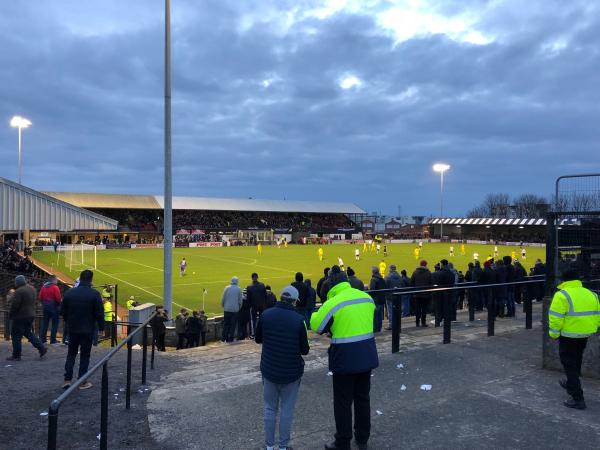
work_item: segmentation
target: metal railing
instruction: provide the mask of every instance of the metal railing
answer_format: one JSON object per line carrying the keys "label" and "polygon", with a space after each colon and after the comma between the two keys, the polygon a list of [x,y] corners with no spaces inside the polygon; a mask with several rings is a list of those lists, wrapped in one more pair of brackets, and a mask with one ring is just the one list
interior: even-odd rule
{"label": "metal railing", "polygon": [[[149,324],[156,314],[154,312],[146,321],[140,324],[128,324],[128,336],[112,349],[99,361],[63,393],[51,402],[48,415],[48,429],[47,450],[55,450],[57,446],[58,422],[59,410],[62,404],[80,385],[84,383],[97,371],[102,367],[101,390],[100,450],[107,450],[108,428],[108,363],[123,346],[127,345],[126,395],[126,409],[130,409],[131,387],[132,340],[138,333],[142,333],[142,385],[146,385],[147,355],[147,332]],[[153,335],[152,348],[151,369],[154,369],[154,337]],[[131,331],[132,325],[139,325],[137,329]]]}
{"label": "metal railing", "polygon": [[[547,279],[543,275],[527,277],[521,281],[504,283],[482,284],[475,282],[467,282],[451,286],[439,287],[434,286],[421,288],[411,287],[378,290],[374,291],[366,290],[370,294],[384,293],[392,296],[392,353],[397,353],[400,349],[401,319],[402,309],[401,298],[398,296],[428,293],[441,295],[441,297],[432,301],[442,301],[443,339],[443,344],[451,343],[451,332],[452,328],[451,321],[451,298],[448,294],[454,291],[485,289],[492,290],[496,288],[514,286],[545,283]],[[493,292],[486,298],[488,330],[486,335],[494,337],[495,331],[496,309],[496,299]],[[532,329],[532,295],[526,295],[523,302],[526,316],[525,329]],[[469,298],[469,322],[475,321],[475,306],[473,301]]]}

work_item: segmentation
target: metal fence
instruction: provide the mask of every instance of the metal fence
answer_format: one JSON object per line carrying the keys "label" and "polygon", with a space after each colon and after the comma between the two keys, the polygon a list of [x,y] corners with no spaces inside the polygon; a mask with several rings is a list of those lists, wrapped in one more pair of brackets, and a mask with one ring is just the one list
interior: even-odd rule
{"label": "metal fence", "polygon": [[[442,313],[441,321],[443,321],[443,344],[451,343],[452,321],[452,308],[455,308],[455,302],[456,294],[461,291],[468,291],[481,290],[487,312],[487,336],[494,336],[495,330],[497,295],[498,289],[513,286],[526,286],[539,287],[543,290],[546,280],[545,276],[530,276],[521,281],[507,283],[481,284],[474,282],[461,283],[453,286],[417,288],[412,287],[371,291],[365,291],[374,295],[384,293],[392,297],[392,353],[398,353],[400,348],[401,320],[402,313],[401,296],[427,293],[431,294],[432,302],[440,302]],[[532,329],[532,300],[539,296],[536,291],[526,290],[522,298],[525,312],[525,329]],[[469,295],[468,306],[470,323],[475,320],[475,305]]]}
{"label": "metal fence", "polygon": [[[101,416],[100,449],[105,450],[108,446],[108,362],[116,355],[118,351],[126,345],[127,349],[126,380],[126,409],[130,409],[132,370],[132,340],[137,334],[142,333],[142,365],[141,384],[145,385],[147,381],[147,355],[148,337],[147,332],[150,322],[157,313],[153,313],[145,322],[138,324],[128,324],[129,331],[128,336],[115,347],[73,384],[61,395],[51,402],[48,417],[48,435],[47,446],[48,450],[53,450],[57,449],[58,421],[59,410],[63,402],[96,372],[102,368],[101,389],[101,405],[100,412]],[[154,338],[152,347],[151,368],[154,369]],[[134,331],[133,326],[138,326]]]}

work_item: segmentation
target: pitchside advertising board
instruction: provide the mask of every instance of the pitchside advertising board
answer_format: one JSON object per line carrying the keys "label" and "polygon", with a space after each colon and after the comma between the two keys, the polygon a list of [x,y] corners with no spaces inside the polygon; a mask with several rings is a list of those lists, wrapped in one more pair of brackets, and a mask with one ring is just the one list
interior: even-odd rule
{"label": "pitchside advertising board", "polygon": [[[126,244],[116,244],[100,245],[96,246],[96,250],[117,249],[152,249],[163,248],[163,244],[141,244],[130,243]],[[193,248],[212,247],[223,247],[223,242],[195,242],[193,243],[174,243],[173,247]],[[31,249],[35,251],[55,252],[54,246],[38,246]],[[71,250],[72,246],[59,246],[55,251],[63,252]],[[89,245],[90,249],[93,249],[93,246]]]}

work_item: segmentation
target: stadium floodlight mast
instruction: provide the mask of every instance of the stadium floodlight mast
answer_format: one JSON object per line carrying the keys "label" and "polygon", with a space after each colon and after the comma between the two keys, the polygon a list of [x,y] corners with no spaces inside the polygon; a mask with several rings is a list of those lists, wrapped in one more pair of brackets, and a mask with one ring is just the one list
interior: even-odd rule
{"label": "stadium floodlight mast", "polygon": [[443,197],[444,175],[445,172],[450,169],[450,165],[443,163],[437,163],[432,166],[434,171],[440,173],[440,243],[443,239]]}
{"label": "stadium floodlight mast", "polygon": [[[22,182],[22,130],[32,125],[31,121],[23,117],[19,116],[13,116],[10,122],[11,127],[18,128],[18,183],[21,184]],[[22,234],[20,206],[19,207],[19,214],[18,239],[17,244],[19,251],[21,248],[21,240]]]}
{"label": "stadium floodlight mast", "polygon": [[164,280],[163,299],[165,311],[168,311],[168,317],[173,317],[172,300],[172,242],[173,238],[172,221],[172,158],[171,135],[171,43],[170,20],[170,0],[165,0],[165,32],[164,55],[164,157],[164,211],[163,234],[164,272]]}

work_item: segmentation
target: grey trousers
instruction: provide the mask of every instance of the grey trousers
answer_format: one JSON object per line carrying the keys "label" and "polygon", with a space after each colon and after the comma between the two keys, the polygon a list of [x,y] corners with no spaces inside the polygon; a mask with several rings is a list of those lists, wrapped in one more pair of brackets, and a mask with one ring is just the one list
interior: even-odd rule
{"label": "grey trousers", "polygon": [[288,384],[275,384],[264,378],[263,379],[263,392],[265,408],[264,416],[265,430],[265,442],[267,447],[274,447],[275,435],[276,419],[279,407],[281,406],[279,422],[279,448],[287,447],[290,438],[295,406],[300,385],[301,379]]}

